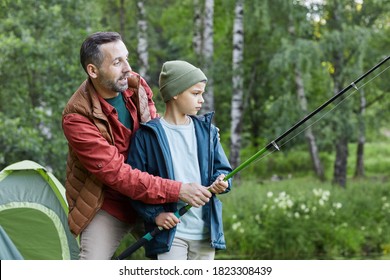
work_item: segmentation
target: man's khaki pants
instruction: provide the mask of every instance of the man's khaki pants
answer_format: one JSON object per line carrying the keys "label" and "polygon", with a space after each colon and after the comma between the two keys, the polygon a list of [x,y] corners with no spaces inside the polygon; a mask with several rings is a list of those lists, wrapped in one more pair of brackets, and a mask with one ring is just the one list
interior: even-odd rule
{"label": "man's khaki pants", "polygon": [[99,210],[93,219],[80,235],[80,260],[110,260],[119,246],[121,241],[125,236],[127,234],[131,232],[134,237],[138,238],[142,236],[143,226],[141,222],[134,225],[131,225],[123,222],[112,216],[103,210]]}

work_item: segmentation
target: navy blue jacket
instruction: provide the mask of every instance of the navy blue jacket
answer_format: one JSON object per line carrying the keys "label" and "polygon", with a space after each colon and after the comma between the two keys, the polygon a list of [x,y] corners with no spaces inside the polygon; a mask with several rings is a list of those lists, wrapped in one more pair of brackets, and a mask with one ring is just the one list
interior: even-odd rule
{"label": "navy blue jacket", "polygon": [[[131,142],[128,159],[128,163],[134,168],[144,171],[156,176],[170,179],[174,179],[172,160],[167,137],[161,124],[160,119],[156,118],[141,126]],[[201,185],[208,186],[212,184],[220,174],[227,174],[232,171],[231,167],[220,143],[218,139],[218,132],[215,126],[211,122],[214,113],[210,113],[200,116],[191,116],[194,124],[197,141],[199,164],[201,176]],[[203,206],[203,218],[210,230],[211,236],[211,247],[218,249],[226,249],[223,227],[222,214],[222,203],[214,193],[209,202]],[[147,233],[156,227],[155,218],[160,212],[175,212],[177,209],[177,203],[162,204],[157,205],[145,204],[139,201],[131,201],[135,209],[145,221],[145,226]],[[158,254],[169,251],[176,231],[176,227],[170,230],[164,230],[145,245],[146,257],[154,258]],[[231,185],[231,179],[228,179],[229,186],[226,192],[230,191]]]}

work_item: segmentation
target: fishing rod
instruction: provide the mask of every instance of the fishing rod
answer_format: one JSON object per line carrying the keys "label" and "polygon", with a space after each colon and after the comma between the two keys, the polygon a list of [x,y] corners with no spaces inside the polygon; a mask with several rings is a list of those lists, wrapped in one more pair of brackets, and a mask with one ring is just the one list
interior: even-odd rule
{"label": "fishing rod", "polygon": [[[233,176],[247,167],[262,155],[268,151],[275,150],[280,150],[280,149],[277,143],[286,137],[299,127],[318,113],[326,107],[335,100],[351,89],[358,90],[357,84],[362,80],[373,72],[389,60],[390,56],[388,56],[372,68],[335,95],[309,114],[307,115],[286,131],[282,134],[273,140],[268,144],[242,163],[231,172],[225,176],[223,180],[226,181],[233,177]],[[156,227],[152,231],[147,233],[138,240],[124,251],[116,258],[119,260],[123,260],[129,256],[141,247],[146,243],[154,238],[159,233],[164,230],[162,227]],[[189,204],[182,207],[173,214],[178,218],[182,216],[193,207]]]}

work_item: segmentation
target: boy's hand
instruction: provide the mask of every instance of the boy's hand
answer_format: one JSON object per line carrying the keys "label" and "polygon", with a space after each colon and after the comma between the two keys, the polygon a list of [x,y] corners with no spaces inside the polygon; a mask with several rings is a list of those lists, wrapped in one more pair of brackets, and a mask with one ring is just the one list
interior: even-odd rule
{"label": "boy's hand", "polygon": [[172,228],[176,226],[180,221],[175,215],[173,212],[162,212],[156,217],[155,221],[157,226],[161,227],[167,230]]}
{"label": "boy's hand", "polygon": [[209,189],[212,193],[219,194],[225,192],[228,187],[228,182],[222,180],[226,177],[224,176],[226,175],[222,174],[218,176],[218,177],[209,188]]}

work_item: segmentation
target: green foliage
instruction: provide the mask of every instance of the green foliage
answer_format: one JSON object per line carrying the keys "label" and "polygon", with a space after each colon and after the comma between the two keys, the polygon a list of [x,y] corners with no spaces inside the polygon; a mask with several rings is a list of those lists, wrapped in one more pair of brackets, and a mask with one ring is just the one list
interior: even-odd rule
{"label": "green foliage", "polygon": [[7,162],[13,162],[18,161],[19,158],[23,158],[28,159],[37,155],[41,152],[39,150],[43,143],[42,144],[43,139],[40,137],[39,132],[29,127],[23,126],[23,121],[19,118],[10,119],[5,117],[4,114],[0,113],[0,127],[2,127],[0,135],[0,146],[4,148],[0,156],[0,164],[3,164]]}
{"label": "green foliage", "polygon": [[[0,82],[2,86],[0,93],[0,120],[2,125],[10,126],[0,130],[0,168],[26,157],[52,169],[63,182],[65,170],[66,142],[61,130],[61,113],[67,100],[86,76],[79,64],[78,52],[81,43],[88,34],[102,30],[112,30],[121,32],[128,47],[132,66],[137,72],[137,8],[135,2],[127,1],[122,2],[113,0],[105,1],[44,0],[40,1],[0,1]],[[341,49],[346,63],[342,67],[344,85],[385,56],[390,37],[388,25],[390,7],[388,1],[365,1],[359,10],[357,3],[340,5],[343,25],[336,29],[332,22],[335,1],[326,1],[323,5],[317,4],[315,8],[304,5],[304,1],[256,1],[245,1],[244,16],[244,81],[245,93],[242,161],[257,147],[281,134],[304,115],[297,104],[294,77],[294,64],[301,70],[308,102],[308,110],[313,110],[333,94],[331,69],[334,65],[330,57],[333,52]],[[193,16],[193,0],[180,1],[176,0],[162,1],[153,0],[144,2],[148,22],[150,78],[149,83],[154,90],[156,103],[160,113],[165,109],[158,92],[158,76],[162,63],[169,59],[183,59],[197,61],[192,48]],[[217,0],[214,7],[214,56],[210,74],[213,75],[216,113],[215,122],[220,129],[227,152],[230,132],[232,30],[235,0],[223,1]],[[382,129],[388,127],[390,103],[383,97],[371,105],[365,114],[367,141],[374,141]],[[294,152],[290,153],[290,146],[286,146],[283,153],[289,153],[288,158],[282,157],[277,164],[270,162],[270,168],[257,167],[263,174],[310,170],[308,156]],[[314,127],[320,127],[315,132],[321,153],[333,152],[334,148],[335,125],[342,115],[334,119],[329,117]],[[389,80],[382,76],[363,88],[369,103],[388,92]],[[345,114],[348,118],[351,140],[356,140],[356,114]],[[359,98],[355,95],[349,107],[337,109],[357,111]],[[325,21],[316,22],[310,21],[317,14]],[[301,144],[305,141],[302,137],[298,137]],[[121,14],[125,18],[122,25]]]}
{"label": "green foliage", "polygon": [[[390,147],[388,140],[383,142],[373,142],[365,144],[365,155],[364,159],[365,169],[366,176],[371,177],[376,177],[387,176],[390,169]],[[348,165],[349,169],[348,172],[349,176],[353,176],[354,172],[354,167],[356,163],[356,144],[350,144],[349,149],[351,154],[349,160],[350,161]]]}
{"label": "green foliage", "polygon": [[[312,165],[310,156],[307,152],[304,138],[297,143],[281,146],[281,151],[275,151],[271,153],[267,153],[260,158],[241,172],[242,179],[251,180],[255,178],[259,181],[269,180],[272,177],[285,179],[290,178],[304,177],[309,175],[313,175]],[[365,172],[367,177],[379,177],[388,176],[387,174],[390,169],[390,147],[386,138],[381,142],[365,143],[365,154],[364,158]],[[334,157],[334,152],[325,151],[320,153],[320,158],[326,172],[326,178],[329,179],[332,177]],[[352,142],[349,146],[349,155],[347,175],[351,179],[354,175],[356,162],[357,144]],[[248,146],[241,151],[242,162],[249,158],[259,150],[269,143],[261,140],[258,147]]]}
{"label": "green foliage", "polygon": [[388,222],[390,215],[390,185],[389,181],[381,183],[368,180],[355,182],[347,189],[337,187],[321,183],[309,178],[285,180],[280,182],[267,182],[260,185],[255,182],[247,181],[228,195],[222,197],[224,204],[224,225],[228,249],[217,254],[217,258],[242,259],[347,259],[375,258],[386,253],[390,243],[390,226]]}
{"label": "green foliage", "polygon": [[[311,163],[309,155],[306,151],[298,150],[294,150],[286,152],[279,152],[267,153],[261,158],[256,162],[252,164],[240,174],[244,178],[253,178],[253,177],[265,179],[269,178],[273,175],[283,176],[281,177],[295,176],[309,173],[311,170]],[[259,150],[260,150],[260,147],[253,147],[251,148],[247,148],[242,151],[242,162],[248,158]]]}
{"label": "green foliage", "polygon": [[88,7],[87,1],[81,1],[77,4],[73,1],[15,1],[3,2],[0,14],[2,24],[0,26],[0,82],[3,86],[0,92],[1,101],[0,106],[0,120],[2,129],[0,133],[0,168],[17,161],[28,159],[36,161],[52,170],[55,175],[63,181],[65,174],[66,142],[61,129],[61,114],[67,100],[84,78],[79,65],[78,53],[81,42],[86,35],[89,24],[95,25],[96,18],[91,9],[86,16],[80,6]]}

